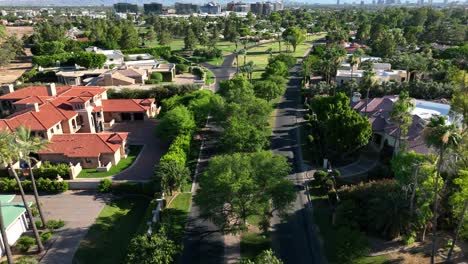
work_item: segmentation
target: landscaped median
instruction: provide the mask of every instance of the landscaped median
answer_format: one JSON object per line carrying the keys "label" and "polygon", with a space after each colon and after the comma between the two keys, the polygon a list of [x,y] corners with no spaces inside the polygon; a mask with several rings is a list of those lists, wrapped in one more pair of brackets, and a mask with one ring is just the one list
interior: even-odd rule
{"label": "landscaped median", "polygon": [[78,178],[102,178],[112,176],[117,174],[130,167],[134,162],[137,158],[141,151],[143,147],[142,145],[130,145],[129,148],[129,153],[127,157],[123,159],[120,160],[118,164],[111,167],[109,171],[105,172],[101,172],[97,171],[98,170],[94,168],[92,169],[83,169],[79,175],[78,174]]}

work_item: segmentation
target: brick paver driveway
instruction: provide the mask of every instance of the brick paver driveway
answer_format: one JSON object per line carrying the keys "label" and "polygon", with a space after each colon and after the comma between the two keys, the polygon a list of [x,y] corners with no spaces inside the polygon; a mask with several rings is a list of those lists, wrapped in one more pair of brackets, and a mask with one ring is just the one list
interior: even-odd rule
{"label": "brick paver driveway", "polygon": [[[47,220],[54,219],[56,220],[61,219],[65,221],[65,225],[64,229],[58,232],[51,241],[52,245],[41,258],[40,263],[49,264],[71,264],[75,251],[78,249],[80,242],[86,234],[89,227],[94,223],[95,219],[105,205],[105,196],[99,195],[95,193],[86,191],[67,191],[67,192],[55,195],[41,195],[40,199],[46,219]],[[32,195],[27,195],[27,201],[35,202]],[[16,201],[21,201],[21,198],[18,194],[15,198]]]}
{"label": "brick paver driveway", "polygon": [[146,121],[140,121],[120,123],[116,123],[109,131],[120,132],[130,132],[128,140],[128,144],[135,145],[144,145],[143,149],[134,164],[130,167],[113,177],[114,180],[149,180],[153,175],[154,166],[159,160],[167,148],[167,144],[163,142],[155,136],[155,132],[157,121],[155,120],[148,120]]}

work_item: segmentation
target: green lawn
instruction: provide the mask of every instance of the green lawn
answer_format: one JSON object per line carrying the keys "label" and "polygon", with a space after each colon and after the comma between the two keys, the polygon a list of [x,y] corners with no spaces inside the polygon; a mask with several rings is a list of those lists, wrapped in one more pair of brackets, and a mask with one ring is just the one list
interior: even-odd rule
{"label": "green lawn", "polygon": [[241,240],[240,244],[241,250],[241,258],[244,259],[253,259],[259,254],[263,251],[271,248],[271,242],[270,237],[267,236],[262,234],[253,233],[249,232],[250,233],[245,233],[241,235]]}
{"label": "green lawn", "polygon": [[125,259],[128,243],[137,231],[142,221],[146,221],[146,219],[142,218],[150,201],[147,198],[136,196],[127,197],[114,200],[110,204],[105,206],[96,220],[89,230],[85,237],[81,242],[79,247],[74,256],[73,263],[88,264],[98,263],[103,264],[109,264],[122,263]]}
{"label": "green lawn", "polygon": [[171,202],[162,212],[162,222],[167,224],[168,228],[168,236],[179,244],[181,243],[184,235],[186,222],[190,208],[192,200],[192,193],[179,193]]}
{"label": "green lawn", "polygon": [[206,69],[205,83],[206,85],[210,85],[214,83],[215,81],[215,77],[213,73],[214,72],[212,72],[208,69]]}
{"label": "green lawn", "polygon": [[143,147],[142,145],[132,145],[128,147],[130,151],[126,159],[121,159],[117,165],[112,166],[110,170],[106,172],[99,172],[95,169],[83,169],[78,176],[78,178],[100,178],[112,176],[118,173],[131,166],[138,156],[141,151]]}

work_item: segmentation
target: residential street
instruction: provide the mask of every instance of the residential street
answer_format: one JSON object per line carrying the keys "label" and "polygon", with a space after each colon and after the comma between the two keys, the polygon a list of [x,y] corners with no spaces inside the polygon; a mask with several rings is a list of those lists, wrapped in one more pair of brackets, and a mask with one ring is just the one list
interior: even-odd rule
{"label": "residential street", "polygon": [[[273,233],[272,237],[274,250],[286,264],[317,263],[325,263],[324,257],[321,253],[319,240],[313,226],[312,209],[308,207],[308,203],[307,196],[304,189],[299,188],[297,198],[291,209],[289,218],[284,222],[275,214],[272,225]],[[277,154],[286,155],[293,166],[292,174],[288,176],[297,185],[302,184],[302,179],[309,176],[301,165],[302,161],[300,146],[298,140],[299,127],[296,120],[302,114],[299,108],[300,102],[301,77],[296,76],[300,74],[301,67],[298,63],[290,72],[291,77],[285,95],[278,104],[275,116],[275,121],[271,143],[271,149]]]}
{"label": "residential street", "polygon": [[[179,263],[196,264],[212,264],[223,263],[224,253],[224,240],[223,236],[215,225],[209,221],[205,220],[201,218],[199,209],[194,202],[192,205],[187,222],[182,255]],[[197,170],[197,177],[201,174],[208,164],[209,160],[216,154],[215,150],[217,143],[215,128],[208,124],[202,134],[205,140],[205,143],[201,150]],[[198,182],[193,186],[192,193],[195,195],[198,188]]]}

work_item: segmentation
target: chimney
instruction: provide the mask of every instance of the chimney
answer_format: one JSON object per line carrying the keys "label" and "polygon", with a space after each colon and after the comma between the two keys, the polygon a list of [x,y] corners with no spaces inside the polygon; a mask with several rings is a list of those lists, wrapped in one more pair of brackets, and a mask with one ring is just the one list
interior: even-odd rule
{"label": "chimney", "polygon": [[55,83],[49,83],[46,85],[48,96],[55,96],[57,95]]}
{"label": "chimney", "polygon": [[2,93],[4,94],[8,94],[14,92],[14,88],[13,84],[6,84],[2,85]]}
{"label": "chimney", "polygon": [[31,109],[31,111],[38,112],[39,112],[39,105],[36,101],[35,103],[28,103],[27,106],[28,109]]}
{"label": "chimney", "polygon": [[353,93],[352,102],[355,103],[356,103],[360,101],[361,99],[361,94],[359,92],[355,92]]}

